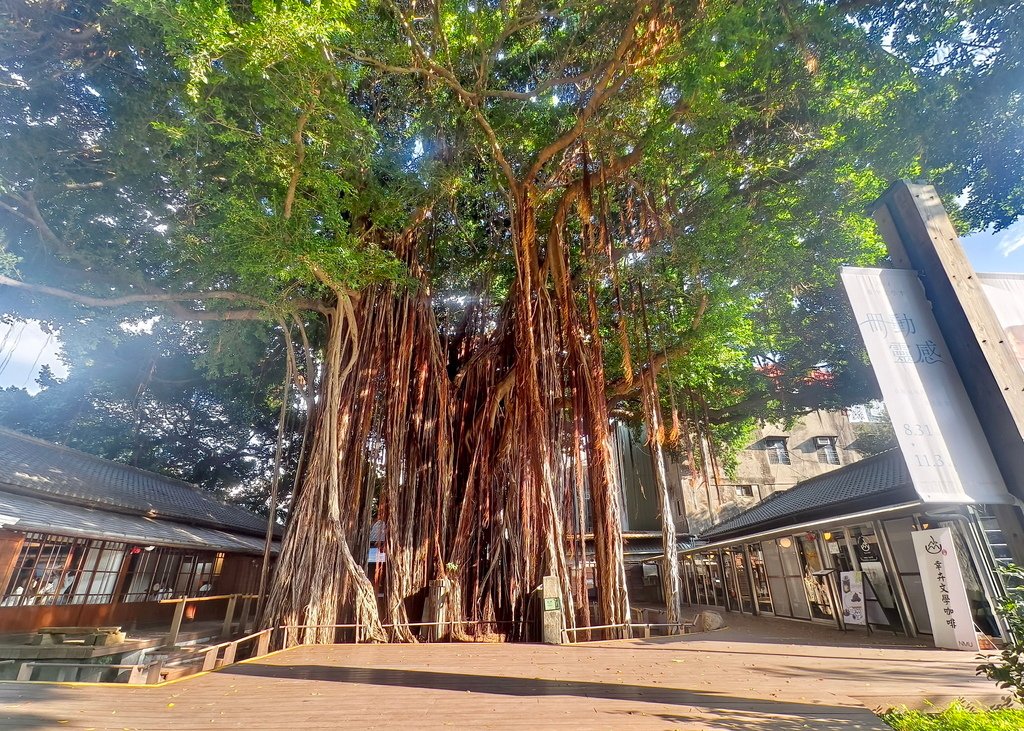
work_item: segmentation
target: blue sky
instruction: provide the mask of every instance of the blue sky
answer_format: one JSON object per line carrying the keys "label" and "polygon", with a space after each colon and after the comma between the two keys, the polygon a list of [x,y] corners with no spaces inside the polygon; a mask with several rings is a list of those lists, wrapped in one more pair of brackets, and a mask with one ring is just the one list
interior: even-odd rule
{"label": "blue sky", "polygon": [[[0,324],[0,387],[14,386],[34,392],[38,390],[34,380],[40,365],[49,364],[59,378],[66,374],[66,367],[58,360],[59,338],[49,337],[32,323],[16,323],[10,327]],[[982,233],[962,238],[962,244],[976,270],[980,272],[1005,272],[1024,273],[1024,218],[1005,230],[997,233]]]}
{"label": "blue sky", "polygon": [[998,233],[979,233],[961,239],[962,245],[977,272],[1003,272],[1024,273],[1024,217],[1008,228]]}

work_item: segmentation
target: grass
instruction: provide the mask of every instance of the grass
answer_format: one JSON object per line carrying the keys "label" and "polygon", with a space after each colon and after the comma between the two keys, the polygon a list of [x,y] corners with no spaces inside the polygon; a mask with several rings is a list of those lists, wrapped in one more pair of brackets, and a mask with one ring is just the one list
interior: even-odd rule
{"label": "grass", "polygon": [[960,702],[956,702],[940,712],[926,712],[894,709],[881,714],[881,718],[896,731],[1021,731],[1024,727],[1024,710],[1014,709],[976,710]]}

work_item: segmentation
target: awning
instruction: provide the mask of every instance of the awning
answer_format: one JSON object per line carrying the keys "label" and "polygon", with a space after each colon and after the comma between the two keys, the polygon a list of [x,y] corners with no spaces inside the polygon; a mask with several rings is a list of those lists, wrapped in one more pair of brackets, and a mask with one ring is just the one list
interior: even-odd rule
{"label": "awning", "polygon": [[[261,554],[265,543],[261,538],[211,528],[190,526],[174,522],[112,512],[82,506],[72,505],[0,491],[0,514],[17,518],[17,522],[7,527],[22,532],[39,532],[78,537],[118,541],[128,543],[199,549],[237,553]],[[280,543],[275,542],[271,551],[277,552]]]}

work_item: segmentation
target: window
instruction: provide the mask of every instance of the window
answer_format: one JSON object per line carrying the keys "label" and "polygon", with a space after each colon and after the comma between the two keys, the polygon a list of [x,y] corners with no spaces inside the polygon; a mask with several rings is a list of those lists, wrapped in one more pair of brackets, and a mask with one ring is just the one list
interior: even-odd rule
{"label": "window", "polygon": [[26,536],[9,583],[0,602],[0,606],[47,606],[73,604],[101,604],[110,602],[124,558],[126,546],[122,543],[30,533]]}
{"label": "window", "polygon": [[121,601],[126,603],[152,601],[184,596],[207,595],[213,591],[215,580],[219,574],[220,566],[213,553],[191,553],[178,549],[133,547],[130,552],[130,561]]}
{"label": "window", "polygon": [[819,462],[832,465],[840,465],[840,461],[836,443],[837,441],[836,437],[823,436],[825,437],[815,437],[815,444]]}
{"label": "window", "polygon": [[740,497],[754,497],[754,485],[736,485],[735,487],[736,495]]}
{"label": "window", "polygon": [[790,455],[787,447],[785,438],[766,438],[764,441],[769,463],[774,464],[791,465]]}

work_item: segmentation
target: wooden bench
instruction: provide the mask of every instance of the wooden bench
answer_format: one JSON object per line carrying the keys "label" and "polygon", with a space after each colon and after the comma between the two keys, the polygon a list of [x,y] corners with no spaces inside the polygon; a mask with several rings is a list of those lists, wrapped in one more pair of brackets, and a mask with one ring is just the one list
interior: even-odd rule
{"label": "wooden bench", "polygon": [[126,637],[120,626],[111,626],[107,627],[48,627],[40,628],[35,636],[31,638],[30,645],[48,645],[63,644],[68,636],[83,637],[83,644],[97,646],[109,646],[123,643]]}

